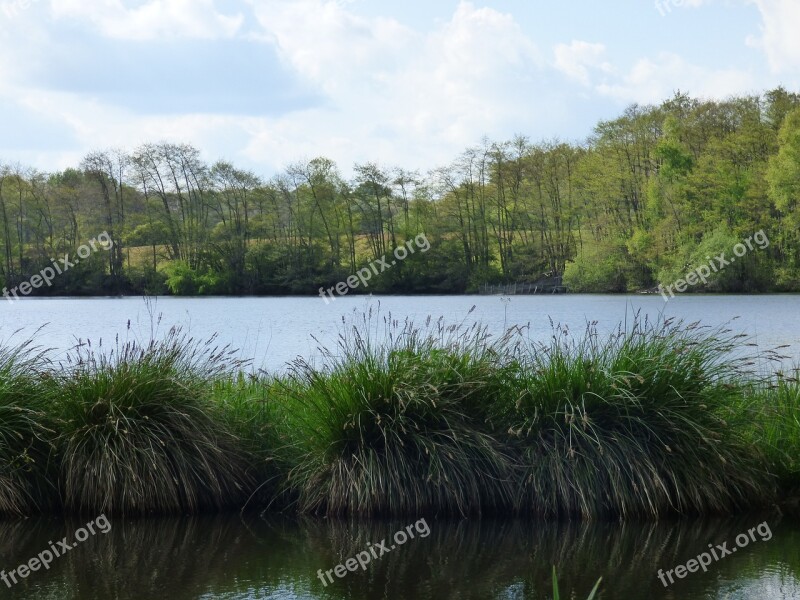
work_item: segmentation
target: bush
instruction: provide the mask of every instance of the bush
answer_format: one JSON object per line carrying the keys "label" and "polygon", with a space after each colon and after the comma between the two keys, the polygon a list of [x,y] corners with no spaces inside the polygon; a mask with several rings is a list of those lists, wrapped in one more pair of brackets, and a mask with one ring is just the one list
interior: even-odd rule
{"label": "bush", "polygon": [[210,390],[215,380],[227,374],[232,365],[228,350],[212,347],[213,340],[200,344],[172,329],[165,340],[143,346],[130,342],[108,354],[86,347],[78,350],[71,360],[72,369],[63,373],[58,391],[57,408],[60,429],[57,441],[62,457],[60,483],[66,509],[76,512],[131,514],[160,513],[192,513],[238,506],[251,486],[236,438],[223,426],[219,408],[210,400]]}
{"label": "bush", "polygon": [[598,293],[623,292],[627,290],[626,275],[626,265],[630,264],[630,259],[626,257],[624,248],[611,245],[586,244],[581,248],[574,261],[567,264],[563,277],[563,284],[573,293]]}
{"label": "bush", "polygon": [[239,375],[214,382],[212,392],[213,399],[222,412],[225,426],[236,436],[247,459],[247,468],[250,479],[258,484],[250,496],[248,506],[284,506],[289,501],[278,495],[283,491],[281,484],[286,478],[291,466],[279,460],[283,455],[280,450],[290,442],[285,430],[278,426],[280,404],[285,402],[286,383],[276,378]]}
{"label": "bush", "polygon": [[[509,458],[503,445],[483,431],[471,408],[483,400],[495,380],[495,355],[485,346],[483,330],[448,330],[440,323],[426,333],[408,322],[401,326],[387,319],[386,343],[377,344],[354,328],[340,338],[339,356],[323,369],[317,369],[304,361],[294,363],[285,425],[295,434],[288,484],[301,512],[335,515],[393,515],[431,513],[466,515],[509,506],[512,495]],[[371,330],[368,322],[362,331]]]}
{"label": "bush", "polygon": [[629,331],[619,331],[602,342],[592,326],[583,338],[572,342],[567,329],[558,329],[551,344],[538,346],[523,355],[503,397],[494,409],[494,422],[509,433],[508,441],[515,447],[520,467],[518,507],[521,512],[546,517],[634,517],[657,518],[671,513],[688,514],[724,513],[767,503],[772,497],[772,480],[765,474],[763,458],[743,434],[752,416],[744,407],[743,361],[731,361],[729,353],[740,340],[723,330],[706,330],[697,325],[667,322],[657,325],[638,319]]}
{"label": "bush", "polygon": [[20,516],[30,514],[51,504],[54,497],[54,489],[47,484],[52,432],[50,420],[44,412],[48,397],[42,372],[45,357],[33,346],[31,341],[27,341],[14,348],[0,348],[0,514]]}
{"label": "bush", "polygon": [[753,389],[753,404],[759,408],[756,425],[753,429],[752,443],[766,452],[769,460],[770,469],[778,478],[781,488],[795,493],[800,492],[800,383],[797,378],[797,368],[794,377],[781,376],[775,382],[764,382]]}
{"label": "bush", "polygon": [[[741,336],[674,321],[652,323],[637,316],[631,326],[602,339],[592,324],[578,340],[565,328],[555,327],[551,343],[531,345],[520,328],[494,341],[482,327],[445,326],[441,320],[418,326],[379,318],[370,311],[361,323],[347,327],[321,367],[297,359],[286,376],[246,376],[228,349],[194,341],[173,328],[162,341],[93,349],[90,344],[77,348],[58,372],[28,342],[0,352],[0,515],[20,515],[55,507],[59,498],[66,511],[125,515],[195,513],[251,506],[293,508],[302,513],[365,516],[519,514],[548,518],[658,518],[675,514],[729,514],[774,503],[778,485],[785,493],[800,490],[799,382],[782,374],[775,380],[755,376],[740,350]],[[778,360],[777,349],[765,357]]]}

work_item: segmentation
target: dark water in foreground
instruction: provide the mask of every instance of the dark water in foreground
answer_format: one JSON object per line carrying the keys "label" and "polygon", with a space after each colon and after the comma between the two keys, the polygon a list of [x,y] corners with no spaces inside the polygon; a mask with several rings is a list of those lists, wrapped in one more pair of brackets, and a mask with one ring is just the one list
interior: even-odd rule
{"label": "dark water in foreground", "polygon": [[[0,582],[0,597],[13,600],[252,599],[422,599],[552,599],[551,567],[558,566],[562,598],[585,599],[597,578],[603,576],[602,599],[800,599],[800,523],[771,515],[712,521],[673,521],[656,524],[580,524],[515,521],[445,521],[426,519],[429,535],[410,540],[369,564],[366,569],[350,573],[325,588],[316,576],[318,569],[328,570],[385,538],[389,547],[393,534],[414,521],[355,523],[323,520],[296,521],[248,516],[123,521],[113,519],[110,533],[90,538],[53,563],[49,571],[37,571],[10,590]],[[19,522],[0,522],[0,568],[8,571],[36,556],[65,535],[70,536],[89,519],[67,523],[54,519],[36,519]],[[657,578],[658,569],[672,569],[708,549],[708,543],[735,545],[736,536],[766,521],[773,536],[766,542],[756,533],[756,541],[710,565],[707,573],[693,573],[666,589]]]}

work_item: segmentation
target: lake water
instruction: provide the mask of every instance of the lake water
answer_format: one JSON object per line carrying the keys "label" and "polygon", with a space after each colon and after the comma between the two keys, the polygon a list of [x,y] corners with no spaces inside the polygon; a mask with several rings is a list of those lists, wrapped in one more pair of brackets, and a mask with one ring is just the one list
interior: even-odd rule
{"label": "lake water", "polygon": [[[429,535],[409,540],[392,550],[389,545],[394,534],[412,523],[404,521],[359,523],[228,517],[125,521],[112,519],[110,533],[90,538],[51,564],[50,569],[36,571],[10,589],[0,582],[0,597],[12,600],[258,600],[543,600],[552,598],[551,569],[558,568],[562,598],[585,600],[595,581],[603,576],[601,600],[787,600],[800,598],[800,524],[773,515],[717,521],[680,521],[651,524],[582,524],[503,521],[441,521],[427,518],[418,531]],[[83,521],[35,520],[0,524],[0,566],[8,571],[67,535],[70,542]],[[658,570],[671,570],[707,550],[710,543],[733,547],[737,536],[766,521],[771,538],[760,537],[708,566],[707,572],[690,573],[667,588],[658,580]],[[385,539],[389,552],[365,565],[324,587],[317,576]]]}
{"label": "lake water", "polygon": [[[146,302],[141,298],[109,299],[27,299],[17,303],[0,303],[0,338],[7,340],[18,328],[25,328],[13,338],[18,339],[46,324],[37,337],[40,344],[55,349],[57,357],[81,340],[91,339],[96,346],[102,339],[106,347],[115,342],[115,337],[148,340],[154,330],[162,334],[172,325],[181,325],[195,337],[203,339],[218,333],[220,342],[234,346],[258,368],[276,372],[299,355],[310,360],[317,356],[318,342],[333,348],[344,319],[350,318],[354,311],[373,310],[397,319],[409,317],[420,323],[429,316],[442,317],[449,323],[482,323],[495,333],[501,333],[506,326],[530,324],[529,335],[535,340],[545,340],[551,333],[550,320],[568,325],[575,332],[583,332],[587,321],[597,321],[601,331],[611,331],[638,311],[653,318],[663,315],[718,326],[732,321],[732,329],[750,335],[763,349],[791,344],[785,352],[800,362],[800,295],[730,296],[701,295],[676,297],[665,303],[659,295],[540,295],[505,298],[490,296],[346,297],[327,304],[321,298],[162,298]],[[160,314],[162,318],[159,326],[153,323]]]}
{"label": "lake water", "polygon": [[[414,599],[541,600],[552,598],[551,568],[557,565],[563,599],[584,600],[598,577],[603,577],[601,599],[645,600],[800,599],[800,522],[769,515],[722,520],[667,521],[656,524],[594,524],[506,521],[426,521],[431,535],[409,541],[358,572],[350,573],[325,588],[316,573],[330,569],[410,524],[402,521],[357,523],[231,516],[191,519],[113,520],[110,533],[93,537],[10,589],[0,582],[0,597],[15,600],[199,599],[266,600]],[[52,348],[57,359],[81,340],[113,345],[115,337],[145,340],[179,324],[201,340],[217,333],[221,343],[231,344],[258,367],[277,372],[296,356],[317,357],[318,342],[332,347],[343,324],[356,311],[372,310],[397,319],[443,317],[448,323],[483,323],[496,335],[513,325],[530,325],[529,336],[544,341],[551,333],[550,319],[580,333],[588,321],[597,321],[601,331],[611,331],[639,310],[653,319],[663,315],[718,326],[731,321],[733,329],[747,334],[763,348],[791,345],[785,352],[800,361],[800,296],[685,296],[666,302],[659,296],[570,296],[432,297],[342,298],[328,305],[318,298],[118,299],[30,299],[0,307],[0,339],[17,341],[47,324],[37,335],[38,344]],[[41,518],[0,523],[0,569],[10,571],[81,527],[82,521]],[[656,574],[680,566],[718,543],[733,546],[736,536],[766,521],[772,538],[754,542],[665,588]]]}

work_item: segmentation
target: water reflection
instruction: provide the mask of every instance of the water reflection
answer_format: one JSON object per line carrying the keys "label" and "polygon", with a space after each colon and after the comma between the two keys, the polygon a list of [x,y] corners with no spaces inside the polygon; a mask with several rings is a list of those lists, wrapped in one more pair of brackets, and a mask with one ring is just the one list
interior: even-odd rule
{"label": "water reflection", "polygon": [[[263,519],[256,516],[114,521],[110,534],[91,538],[54,563],[48,571],[37,571],[9,590],[1,583],[0,597],[16,600],[111,599],[325,599],[486,599],[531,600],[551,598],[551,565],[558,565],[563,597],[583,600],[599,575],[604,577],[602,598],[663,600],[742,598],[787,599],[800,597],[800,523],[772,515],[713,521],[676,521],[653,524],[596,523],[590,524],[519,521],[444,521],[427,518],[431,532],[428,538],[411,540],[360,570],[325,587],[316,576],[318,569],[328,570],[415,521],[375,521],[366,523],[321,520]],[[0,522],[0,568],[10,571],[85,523],[78,520],[37,519],[19,522]],[[747,548],[710,565],[708,573],[696,572],[665,589],[656,576],[658,569],[670,569],[700,554],[712,543],[728,542],[766,519],[773,533],[772,540],[752,542]]]}

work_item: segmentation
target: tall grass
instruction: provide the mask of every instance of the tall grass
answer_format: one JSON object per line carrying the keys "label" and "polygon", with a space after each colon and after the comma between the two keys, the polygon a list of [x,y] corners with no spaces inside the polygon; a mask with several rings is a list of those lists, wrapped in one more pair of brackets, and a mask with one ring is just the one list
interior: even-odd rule
{"label": "tall grass", "polygon": [[161,513],[192,513],[238,506],[251,486],[236,437],[224,426],[219,407],[212,399],[210,392],[214,381],[228,376],[235,364],[228,349],[214,346],[214,339],[200,343],[172,329],[163,341],[152,341],[144,346],[130,341],[108,353],[85,346],[76,349],[62,375],[56,401],[60,429],[56,441],[61,454],[60,483],[65,509],[75,512],[132,514]]}
{"label": "tall grass", "polygon": [[601,339],[592,325],[581,338],[573,339],[566,328],[556,328],[551,343],[538,345],[521,355],[514,375],[508,382],[506,392],[493,409],[495,422],[508,432],[508,442],[515,447],[521,468],[517,488],[519,510],[545,517],[636,517],[655,518],[668,514],[725,513],[768,502],[774,490],[759,450],[750,445],[744,432],[751,417],[743,400],[747,363],[730,355],[743,341],[726,330],[709,330],[697,325],[666,321],[656,325],[638,317],[630,328]]}
{"label": "tall grass", "polygon": [[47,478],[51,452],[50,440],[52,432],[50,418],[47,412],[43,353],[33,345],[32,339],[12,347],[0,347],[0,515],[24,515],[46,507],[54,494],[48,489]]}
{"label": "tall grass", "polygon": [[319,369],[300,359],[293,364],[284,424],[295,434],[288,484],[301,512],[329,514],[386,515],[433,512],[467,515],[506,506],[512,496],[510,458],[505,447],[485,432],[469,409],[487,394],[496,380],[496,356],[487,350],[485,330],[476,327],[464,330],[429,321],[422,329],[384,317],[383,338],[372,332],[372,315],[368,315],[360,327],[354,326],[340,336],[336,356],[331,351],[327,365]]}
{"label": "tall grass", "polygon": [[291,436],[286,427],[280,427],[281,408],[286,402],[286,382],[274,376],[237,373],[232,377],[220,379],[213,383],[212,395],[224,418],[224,425],[235,435],[246,458],[248,477],[255,483],[243,508],[283,508],[291,502],[285,495],[287,491],[283,483],[291,466],[286,461],[287,455],[286,448],[291,442]]}
{"label": "tall grass", "polygon": [[754,387],[752,394],[753,405],[759,408],[753,427],[749,428],[753,445],[763,449],[769,459],[769,470],[777,476],[781,488],[795,494],[795,502],[800,491],[800,382],[797,377],[800,370],[795,367],[793,375],[787,376],[781,373],[775,378]]}
{"label": "tall grass", "polygon": [[531,344],[522,328],[495,339],[481,326],[452,325],[429,319],[420,326],[370,312],[345,325],[335,347],[323,350],[323,364],[297,359],[284,376],[246,375],[230,349],[191,339],[175,328],[158,342],[118,344],[109,350],[80,344],[57,369],[28,343],[0,350],[0,514],[20,515],[61,505],[68,513],[171,514],[250,508],[286,508],[309,514],[371,516],[516,514],[556,519],[659,518],[674,514],[733,513],[774,503],[777,489],[795,494],[800,487],[799,383],[791,377],[770,384],[732,351],[743,348],[746,340],[726,330],[670,321],[655,323],[637,317],[629,327],[602,338],[592,325],[576,339],[566,328],[556,327],[549,343]]}

